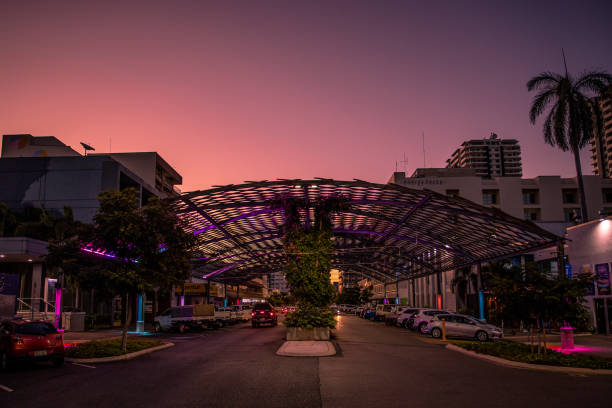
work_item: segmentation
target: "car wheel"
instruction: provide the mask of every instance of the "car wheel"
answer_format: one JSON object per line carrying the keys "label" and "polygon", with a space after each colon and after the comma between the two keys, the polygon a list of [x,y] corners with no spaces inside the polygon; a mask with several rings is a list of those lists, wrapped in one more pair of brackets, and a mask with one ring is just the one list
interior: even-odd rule
{"label": "car wheel", "polygon": [[154,332],[159,333],[163,332],[162,331],[162,329],[160,323],[156,323],[158,322],[154,323]]}
{"label": "car wheel", "polygon": [[218,319],[217,324],[219,328],[223,328],[225,325],[224,321],[220,320],[219,321]]}
{"label": "car wheel", "polygon": [[442,333],[440,329],[438,328],[433,328],[431,332],[431,336],[434,338],[440,338],[442,337]]}
{"label": "car wheel", "polygon": [[179,333],[183,334],[185,332],[186,328],[187,327],[183,324],[179,324],[177,328]]}
{"label": "car wheel", "polygon": [[476,334],[476,339],[479,341],[484,342],[488,341],[488,336],[486,332],[484,331],[478,331]]}
{"label": "car wheel", "polygon": [[418,329],[419,333],[424,334],[425,334],[426,327],[426,323],[420,323],[418,327]]}
{"label": "car wheel", "polygon": [[64,358],[63,356],[59,356],[51,359],[51,362],[54,367],[58,367],[62,365],[64,362]]}

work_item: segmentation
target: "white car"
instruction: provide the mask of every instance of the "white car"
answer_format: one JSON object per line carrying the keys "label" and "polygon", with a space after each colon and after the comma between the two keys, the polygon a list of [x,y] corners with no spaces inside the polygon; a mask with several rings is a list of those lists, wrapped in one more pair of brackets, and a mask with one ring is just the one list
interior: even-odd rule
{"label": "white car", "polygon": [[422,334],[428,333],[428,325],[430,321],[435,316],[441,314],[447,314],[452,313],[447,311],[438,309],[422,309],[414,316],[414,320],[412,325],[412,329],[416,330]]}
{"label": "white car", "polygon": [[235,318],[239,321],[245,322],[251,319],[251,314],[252,310],[251,306],[245,305],[234,305],[233,304],[232,309],[235,315]]}

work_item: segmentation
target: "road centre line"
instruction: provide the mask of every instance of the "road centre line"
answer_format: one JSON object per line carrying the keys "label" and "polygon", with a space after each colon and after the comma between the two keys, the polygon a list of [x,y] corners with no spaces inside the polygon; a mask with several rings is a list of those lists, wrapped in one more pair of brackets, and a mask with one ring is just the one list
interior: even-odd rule
{"label": "road centre line", "polygon": [[13,392],[14,390],[8,387],[1,384],[0,385],[0,390],[3,390],[7,392]]}
{"label": "road centre line", "polygon": [[71,363],[74,365],[80,366],[88,368],[94,369],[97,367],[93,366],[80,363]]}

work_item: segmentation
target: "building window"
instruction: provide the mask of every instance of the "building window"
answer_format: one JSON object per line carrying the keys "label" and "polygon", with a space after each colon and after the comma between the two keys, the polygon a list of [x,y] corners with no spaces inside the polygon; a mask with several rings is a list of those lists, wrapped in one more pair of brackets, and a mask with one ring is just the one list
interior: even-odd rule
{"label": "building window", "polygon": [[451,190],[446,190],[446,195],[450,197],[459,197],[459,190],[457,189],[453,189]]}
{"label": "building window", "polygon": [[581,218],[581,213],[579,208],[564,208],[564,221],[567,222],[572,222],[579,223]]}
{"label": "building window", "polygon": [[538,204],[539,202],[539,191],[537,190],[524,190],[522,191],[523,199],[523,204],[526,205],[531,205]]}
{"label": "building window", "polygon": [[578,196],[577,189],[563,189],[562,192],[563,203],[566,204],[577,204],[578,202]]}
{"label": "building window", "polygon": [[537,221],[541,219],[540,214],[540,209],[538,208],[525,208],[524,211],[524,217],[526,220],[533,221]]}
{"label": "building window", "polygon": [[602,191],[603,202],[606,203],[612,203],[612,188],[603,188]]}
{"label": "building window", "polygon": [[495,205],[499,204],[499,194],[498,190],[483,190],[483,204],[486,205]]}

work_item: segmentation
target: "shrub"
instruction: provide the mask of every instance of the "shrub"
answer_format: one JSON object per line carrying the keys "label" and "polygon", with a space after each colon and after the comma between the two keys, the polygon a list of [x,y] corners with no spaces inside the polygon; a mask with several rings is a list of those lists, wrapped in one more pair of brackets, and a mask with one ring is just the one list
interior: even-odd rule
{"label": "shrub", "polygon": [[66,349],[66,356],[74,358],[91,358],[116,356],[134,352],[164,344],[161,341],[138,338],[131,338],[127,343],[127,349],[126,353],[122,352],[121,347],[122,339],[98,340],[93,340],[85,343],[81,343]]}
{"label": "shrub", "polygon": [[575,367],[597,369],[612,369],[612,362],[592,356],[579,354],[575,355],[562,353],[546,349],[546,353],[539,354],[531,352],[531,347],[525,344],[507,341],[487,342],[478,342],[454,341],[452,343],[465,349],[479,353],[491,355],[510,360],[533,364],[539,364],[570,367]]}
{"label": "shrub", "polygon": [[316,327],[325,327],[334,328],[336,322],[334,318],[335,314],[333,311],[325,307],[314,307],[309,305],[299,306],[296,311],[287,315],[283,323],[288,327],[297,327],[309,329]]}

